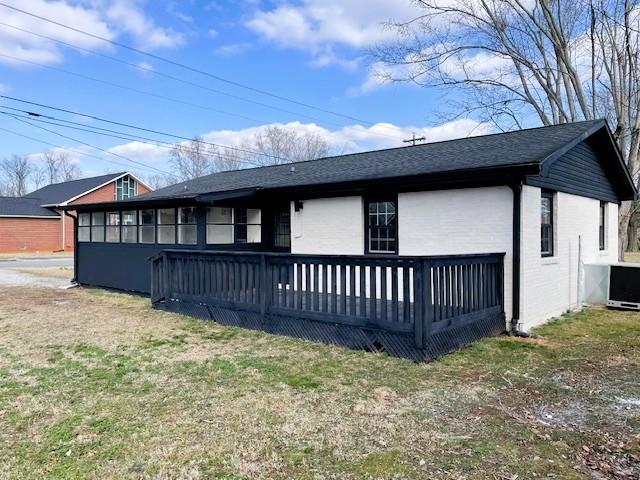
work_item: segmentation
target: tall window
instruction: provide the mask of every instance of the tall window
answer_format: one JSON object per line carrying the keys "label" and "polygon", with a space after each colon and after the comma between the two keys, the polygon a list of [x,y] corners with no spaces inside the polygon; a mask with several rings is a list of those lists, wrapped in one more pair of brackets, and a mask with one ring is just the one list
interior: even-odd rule
{"label": "tall window", "polygon": [[366,249],[367,253],[397,253],[397,201],[394,199],[380,199],[382,200],[368,201],[366,205],[366,216],[367,240]]}
{"label": "tall window", "polygon": [[197,236],[196,213],[195,207],[184,207],[178,209],[178,243],[181,244],[193,245],[197,244]]}
{"label": "tall window", "polygon": [[606,249],[606,202],[601,201],[599,207],[599,250],[602,251]]}
{"label": "tall window", "polygon": [[207,209],[207,244],[230,244],[261,243],[261,210],[241,207],[237,208],[217,207],[211,207]]}
{"label": "tall window", "polygon": [[274,237],[273,241],[274,247],[281,248],[290,248],[291,244],[291,220],[290,205],[286,204],[275,211],[274,220]]}
{"label": "tall window", "polygon": [[157,212],[158,217],[157,238],[158,243],[163,244],[176,244],[176,238],[175,234],[176,230],[175,223],[176,225],[176,213],[175,209],[172,208],[168,209],[159,209]]}
{"label": "tall window", "polygon": [[123,211],[122,214],[122,222],[121,237],[123,243],[137,243],[137,211]]}
{"label": "tall window", "polygon": [[91,219],[91,214],[87,213],[80,213],[78,216],[78,241],[86,242],[90,241],[90,237],[91,233],[90,231]]}
{"label": "tall window", "polygon": [[107,212],[107,223],[105,237],[107,242],[116,243],[120,242],[120,212]]}
{"label": "tall window", "polygon": [[139,213],[139,242],[142,243],[152,244],[155,243],[155,210],[151,209],[141,210]]}
{"label": "tall window", "polygon": [[128,175],[123,177],[116,180],[115,200],[122,200],[134,197],[137,195],[137,181]]}
{"label": "tall window", "polygon": [[104,212],[93,212],[91,215],[91,242],[104,242],[104,231],[105,217]]}
{"label": "tall window", "polygon": [[553,204],[554,196],[552,192],[546,191],[542,191],[541,196],[541,255],[545,257],[554,256],[554,217]]}

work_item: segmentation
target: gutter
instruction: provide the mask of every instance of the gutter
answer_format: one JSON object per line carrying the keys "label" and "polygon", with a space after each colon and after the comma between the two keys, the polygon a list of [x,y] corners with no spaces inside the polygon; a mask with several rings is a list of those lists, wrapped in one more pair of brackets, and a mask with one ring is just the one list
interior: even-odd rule
{"label": "gutter", "polygon": [[77,217],[70,214],[68,210],[64,210],[64,215],[72,219],[73,223],[74,237],[74,274],[72,280],[71,278],[71,283],[77,283],[77,272],[78,260],[77,256],[78,248],[78,240],[77,221]]}
{"label": "gutter", "polygon": [[520,319],[521,279],[521,203],[523,180],[519,179],[516,183],[509,185],[513,192],[513,209],[512,232],[512,316],[510,324],[510,335],[520,337],[529,338],[530,334],[517,328]]}

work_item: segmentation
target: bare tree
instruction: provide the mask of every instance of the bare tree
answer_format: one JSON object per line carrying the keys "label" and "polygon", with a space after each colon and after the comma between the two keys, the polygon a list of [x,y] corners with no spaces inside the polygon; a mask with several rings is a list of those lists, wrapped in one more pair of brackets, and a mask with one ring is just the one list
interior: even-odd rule
{"label": "bare tree", "polygon": [[[413,0],[418,12],[407,22],[389,24],[398,34],[398,41],[375,49],[373,53],[380,77],[390,81],[409,81],[425,86],[447,87],[458,93],[459,100],[452,102],[455,114],[472,114],[505,130],[523,126],[533,118],[538,123],[546,125],[596,118],[607,118],[630,170],[637,181],[640,164],[640,10],[635,2],[628,0],[533,0],[528,2],[515,0]],[[627,246],[627,231],[632,210],[631,202],[624,202],[620,210],[620,251]]]}
{"label": "bare tree", "polygon": [[299,132],[294,129],[273,125],[267,127],[262,131],[254,135],[253,141],[250,145],[251,149],[262,154],[255,156],[255,160],[260,163],[267,165],[272,164],[281,164],[320,158],[328,155],[331,149],[329,143],[319,135],[309,132]]}
{"label": "bare tree", "polygon": [[78,166],[69,156],[66,152],[62,152],[50,150],[43,153],[42,158],[44,162],[43,168],[47,183],[50,184],[74,180],[80,177],[82,173]]}
{"label": "bare tree", "polygon": [[5,187],[6,195],[20,197],[26,195],[28,187],[30,176],[32,172],[32,166],[27,156],[19,155],[14,155],[10,158],[0,161],[0,176],[2,176]]}
{"label": "bare tree", "polygon": [[178,181],[174,176],[168,175],[157,174],[153,174],[146,177],[145,182],[152,190],[156,190],[177,183]]}
{"label": "bare tree", "polygon": [[210,145],[206,144],[201,137],[195,137],[190,142],[186,142],[175,145],[170,154],[170,163],[176,173],[176,176],[182,181],[188,180],[207,175],[216,171],[214,157]]}

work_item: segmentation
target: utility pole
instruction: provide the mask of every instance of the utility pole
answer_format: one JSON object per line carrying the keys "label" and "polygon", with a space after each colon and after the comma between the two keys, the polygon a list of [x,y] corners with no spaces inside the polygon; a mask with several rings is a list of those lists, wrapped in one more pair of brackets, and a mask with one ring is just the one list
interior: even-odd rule
{"label": "utility pole", "polygon": [[409,139],[403,140],[403,143],[411,143],[413,147],[414,146],[418,143],[422,143],[426,141],[426,139],[424,136],[418,137],[416,137],[416,133],[414,132],[411,139]]}

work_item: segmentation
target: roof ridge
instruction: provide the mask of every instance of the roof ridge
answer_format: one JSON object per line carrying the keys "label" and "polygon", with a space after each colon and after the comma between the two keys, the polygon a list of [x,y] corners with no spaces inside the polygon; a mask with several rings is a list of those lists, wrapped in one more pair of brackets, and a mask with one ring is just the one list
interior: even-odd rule
{"label": "roof ridge", "polygon": [[106,174],[80,178],[64,181],[59,182],[51,183],[40,188],[30,193],[33,193],[48,187],[57,185],[66,184],[94,179],[113,176],[114,177],[129,173],[127,170],[122,172],[112,173],[106,173]]}

